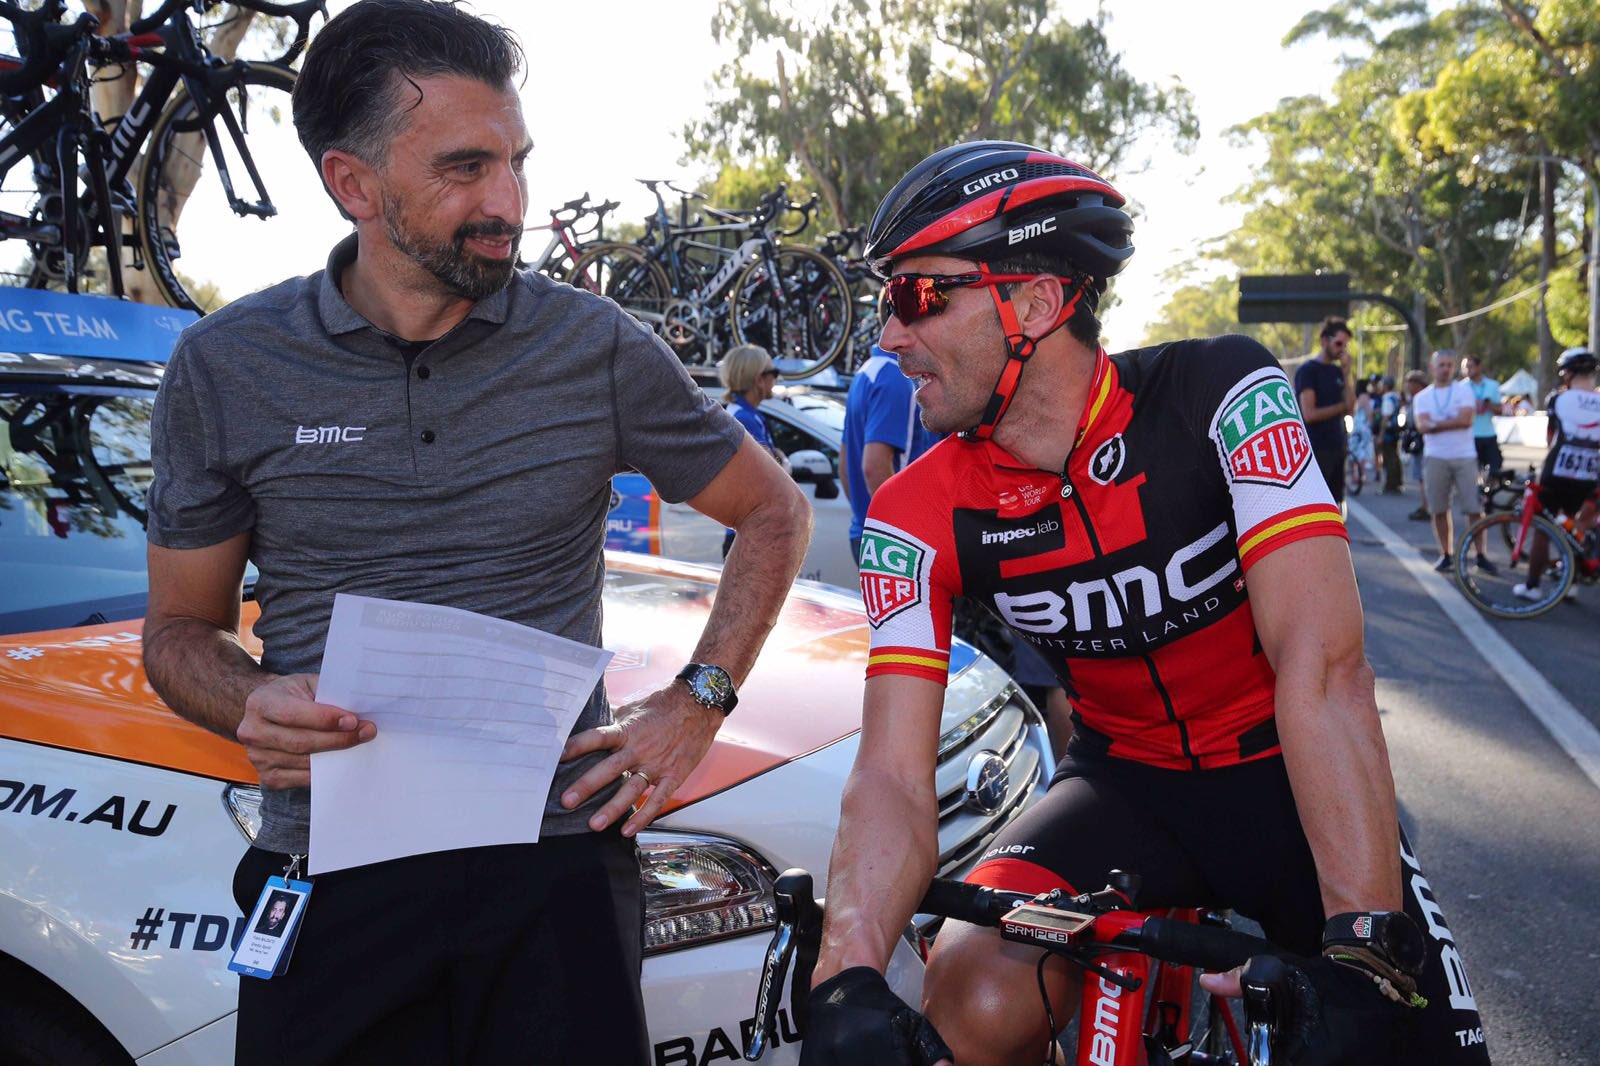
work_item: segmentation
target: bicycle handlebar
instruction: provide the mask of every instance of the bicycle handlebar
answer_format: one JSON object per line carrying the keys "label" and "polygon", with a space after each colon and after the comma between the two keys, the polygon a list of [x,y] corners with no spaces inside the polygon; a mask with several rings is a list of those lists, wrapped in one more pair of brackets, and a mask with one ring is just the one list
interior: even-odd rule
{"label": "bicycle handlebar", "polygon": [[[53,46],[50,33],[66,10],[65,0],[47,0],[39,9],[30,11],[10,2],[0,2],[0,16],[12,24],[19,53],[17,68],[0,71],[0,94],[10,95],[22,92],[42,83],[50,70],[60,62],[60,49]],[[99,22],[86,13],[79,16],[74,25],[75,29],[87,19],[92,27]]]}
{"label": "bicycle handlebar", "polygon": [[[276,3],[271,0],[232,0],[238,7],[271,17],[288,17],[296,23],[296,33],[285,52],[271,62],[282,65],[290,64],[304,48],[309,38],[311,19],[320,12],[327,19],[326,0],[303,0],[290,4]],[[143,35],[164,25],[180,10],[194,4],[196,0],[165,0],[155,13],[138,20],[129,27],[128,33],[133,36]],[[213,7],[222,0],[200,0],[206,8]]]}
{"label": "bicycle handlebar", "polygon": [[[1095,936],[1095,919],[1106,914],[1138,915],[1130,909],[1138,892],[1139,878],[1112,870],[1112,884],[1100,892],[1073,896],[1058,892],[1036,895],[943,879],[933,879],[916,912],[988,927],[1002,927],[1004,937],[1032,944],[1097,971],[1117,984],[1129,979],[1135,989],[1138,981],[1097,966],[1084,951],[1107,948],[1138,952],[1163,961],[1221,972],[1267,956],[1277,959],[1295,958],[1267,940],[1215,925],[1204,925],[1150,915],[1134,926]],[[800,1031],[805,1032],[806,1005],[821,939],[822,907],[814,897],[810,873],[792,868],[779,877],[775,886],[776,929],[761,972],[754,1025],[745,1050],[746,1061],[758,1061],[776,1033],[777,1012],[785,974],[793,960],[794,970],[790,985],[791,1012]],[[1069,915],[1078,922],[1077,933],[1062,941],[1058,932],[1038,940],[1015,934],[1014,926],[1028,927],[1027,910]],[[1280,989],[1276,997],[1269,995],[1256,1007],[1282,1011],[1287,998]],[[1247,992],[1262,983],[1246,981]],[[1270,1029],[1264,1029],[1267,1044],[1270,1048]]]}

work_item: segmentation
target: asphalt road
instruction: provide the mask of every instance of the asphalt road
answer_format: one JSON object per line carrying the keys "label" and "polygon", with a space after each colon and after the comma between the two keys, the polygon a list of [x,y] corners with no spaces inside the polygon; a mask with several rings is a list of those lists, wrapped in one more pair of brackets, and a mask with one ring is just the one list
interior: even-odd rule
{"label": "asphalt road", "polygon": [[[1600,1063],[1600,788],[1555,741],[1510,685],[1423,587],[1422,581],[1439,581],[1458,597],[1449,577],[1403,563],[1357,515],[1350,523],[1352,550],[1366,613],[1367,640],[1404,822],[1464,958],[1496,1066]],[[1487,619],[1494,632],[1526,659],[1588,721],[1600,724],[1600,587],[1590,586],[1586,597],[1532,620],[1511,623]],[[1357,502],[1420,559],[1436,558],[1430,524],[1405,517],[1418,501],[1410,483],[1400,498],[1364,493]]]}

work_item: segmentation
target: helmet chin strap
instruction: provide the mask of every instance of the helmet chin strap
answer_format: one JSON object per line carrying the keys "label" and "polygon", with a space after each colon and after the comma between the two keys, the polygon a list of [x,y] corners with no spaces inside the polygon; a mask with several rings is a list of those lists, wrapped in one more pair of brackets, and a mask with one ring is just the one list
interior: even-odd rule
{"label": "helmet chin strap", "polygon": [[[1005,332],[1008,357],[979,423],[958,433],[963,440],[982,441],[991,439],[998,422],[1004,417],[1014,398],[1025,366],[1036,350],[1038,343],[1063,326],[1075,311],[1089,284],[1088,278],[1073,278],[1074,293],[1065,302],[1054,323],[1037,338],[1030,338],[1023,333],[1010,296],[1001,294],[1001,285],[990,285],[989,289]],[[989,265],[980,262],[979,268],[988,273]]]}

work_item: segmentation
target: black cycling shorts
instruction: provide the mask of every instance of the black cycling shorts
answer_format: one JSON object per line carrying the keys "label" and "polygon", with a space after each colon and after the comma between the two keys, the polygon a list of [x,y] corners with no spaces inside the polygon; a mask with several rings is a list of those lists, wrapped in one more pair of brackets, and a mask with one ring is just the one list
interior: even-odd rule
{"label": "black cycling shorts", "polygon": [[[1301,955],[1318,955],[1325,921],[1313,857],[1299,820],[1281,755],[1206,771],[1170,770],[1069,749],[1045,797],[1001,832],[966,880],[995,887],[1036,893],[1063,886],[1075,893],[1100,890],[1114,868],[1140,875],[1141,889],[1136,904],[1142,909],[1188,906],[1233,910],[1258,922],[1269,940]],[[1467,976],[1445,919],[1402,831],[1401,879],[1406,910],[1426,936],[1431,950],[1418,988],[1430,1005],[1418,1013],[1401,1063],[1488,1064],[1481,1023]]]}
{"label": "black cycling shorts", "polygon": [[1595,497],[1600,490],[1600,484],[1590,481],[1556,477],[1549,477],[1540,481],[1540,500],[1544,510],[1553,516],[1559,512],[1575,518],[1585,502]]}

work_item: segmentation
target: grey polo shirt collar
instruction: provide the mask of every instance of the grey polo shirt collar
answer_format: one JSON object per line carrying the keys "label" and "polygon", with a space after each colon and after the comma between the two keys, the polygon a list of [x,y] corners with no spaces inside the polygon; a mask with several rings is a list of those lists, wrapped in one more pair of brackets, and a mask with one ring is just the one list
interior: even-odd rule
{"label": "grey polo shirt collar", "polygon": [[[354,262],[358,249],[358,236],[352,233],[335,245],[330,254],[318,288],[317,309],[322,326],[328,335],[335,336],[366,329],[380,330],[352,307],[343,296],[338,283],[344,269]],[[509,285],[473,305],[466,318],[502,325],[508,320]]]}

